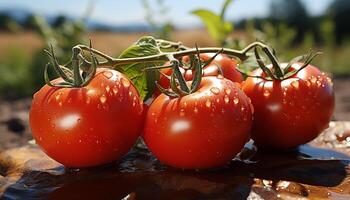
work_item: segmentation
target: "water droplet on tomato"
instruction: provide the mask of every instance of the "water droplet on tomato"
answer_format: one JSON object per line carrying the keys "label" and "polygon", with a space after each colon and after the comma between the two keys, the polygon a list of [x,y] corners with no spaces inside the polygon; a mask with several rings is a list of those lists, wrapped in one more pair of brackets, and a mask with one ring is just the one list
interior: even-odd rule
{"label": "water droplet on tomato", "polygon": [[270,91],[268,90],[264,90],[263,94],[266,98],[267,97],[270,95]]}
{"label": "water droplet on tomato", "polygon": [[310,81],[307,80],[306,83],[307,86],[309,87],[311,85]]}
{"label": "water droplet on tomato", "polygon": [[243,105],[241,108],[241,111],[245,111],[246,109]]}
{"label": "water droplet on tomato", "polygon": [[219,103],[220,101],[219,97],[217,100],[216,98],[216,102]]}
{"label": "water droplet on tomato", "polygon": [[311,76],[310,78],[310,82],[313,84],[316,83],[317,79],[315,76]]}
{"label": "water droplet on tomato", "polygon": [[80,143],[82,143],[82,140],[80,139],[77,141]]}
{"label": "water droplet on tomato", "polygon": [[230,100],[228,96],[226,94],[224,97],[224,101],[225,103],[229,103]]}
{"label": "water droplet on tomato", "polygon": [[54,128],[57,126],[54,124],[52,124],[51,127]]}
{"label": "water droplet on tomato", "polygon": [[108,92],[110,91],[110,86],[107,85],[105,88],[107,93]]}
{"label": "water droplet on tomato", "polygon": [[132,92],[130,90],[129,93],[128,93],[130,97],[132,96]]}
{"label": "water droplet on tomato", "polygon": [[117,94],[118,93],[118,89],[115,85],[112,90],[114,94]]}
{"label": "water droplet on tomato", "polygon": [[317,80],[316,83],[318,87],[320,87],[322,83],[321,81]]}
{"label": "water droplet on tomato", "polygon": [[225,113],[225,109],[223,107],[221,110],[221,113]]}
{"label": "water droplet on tomato", "polygon": [[327,82],[331,84],[332,84],[332,79],[328,77],[326,77]]}
{"label": "water droplet on tomato", "polygon": [[110,79],[113,75],[112,72],[108,71],[104,71],[103,74],[106,78]]}
{"label": "water droplet on tomato", "polygon": [[183,109],[181,109],[179,115],[181,116],[185,116],[185,110]]}
{"label": "water droplet on tomato", "polygon": [[62,106],[62,102],[59,102],[58,105],[61,106]]}
{"label": "water droplet on tomato", "polygon": [[86,102],[88,104],[90,104],[91,100],[91,98],[89,97],[87,97]]}
{"label": "water droplet on tomato", "polygon": [[198,108],[196,107],[194,107],[194,113],[198,113]]}
{"label": "water droplet on tomato", "polygon": [[205,103],[205,106],[209,108],[210,106],[211,108],[211,103],[210,99],[207,99]]}
{"label": "water droplet on tomato", "polygon": [[299,81],[296,80],[292,82],[291,85],[295,88],[299,88]]}
{"label": "water droplet on tomato", "polygon": [[39,137],[39,141],[42,141],[42,137]]}
{"label": "water droplet on tomato", "polygon": [[287,100],[283,98],[282,101],[283,104],[286,104],[287,102]]}
{"label": "water droplet on tomato", "polygon": [[230,88],[226,88],[225,91],[226,94],[229,95],[231,94],[232,90]]}
{"label": "water droplet on tomato", "polygon": [[184,102],[184,107],[187,107],[187,102]]}
{"label": "water droplet on tomato", "polygon": [[107,98],[104,94],[100,96],[100,102],[103,104],[106,102]]}
{"label": "water droplet on tomato", "polygon": [[101,142],[98,140],[96,140],[96,144],[99,144]]}
{"label": "water droplet on tomato", "polygon": [[55,98],[57,101],[60,99],[61,95],[60,93],[56,95]]}
{"label": "water droplet on tomato", "polygon": [[220,93],[220,89],[216,87],[212,87],[210,90],[212,93],[216,95]]}
{"label": "water droplet on tomato", "polygon": [[60,142],[61,141],[56,141],[56,144],[59,144]]}
{"label": "water droplet on tomato", "polygon": [[236,106],[239,102],[239,99],[236,97],[234,97],[233,101]]}
{"label": "water droplet on tomato", "polygon": [[124,87],[126,87],[126,88],[130,86],[130,81],[124,78],[121,78],[121,82]]}

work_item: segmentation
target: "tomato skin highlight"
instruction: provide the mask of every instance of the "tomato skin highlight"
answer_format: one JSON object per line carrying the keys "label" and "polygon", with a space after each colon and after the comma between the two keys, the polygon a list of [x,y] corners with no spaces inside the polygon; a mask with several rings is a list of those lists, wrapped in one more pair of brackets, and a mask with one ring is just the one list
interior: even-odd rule
{"label": "tomato skin highlight", "polygon": [[[67,167],[87,167],[99,165],[111,162],[119,159],[130,150],[141,132],[144,115],[143,104],[136,89],[126,76],[114,70],[108,69],[98,69],[97,73],[91,82],[86,87],[68,88],[51,87],[47,85],[43,86],[34,96],[29,116],[31,129],[34,137],[38,145],[52,158]],[[62,82],[61,78],[52,81],[55,83]]]}
{"label": "tomato skin highlight", "polygon": [[[333,85],[328,77],[313,65],[309,65],[292,77],[281,81],[280,80],[268,81],[258,78],[248,78],[243,84],[242,89],[251,99],[255,111],[252,129],[252,138],[259,147],[266,148],[271,148],[286,149],[293,148],[306,143],[317,137],[328,125],[331,119],[334,109],[334,96]],[[251,73],[254,75],[263,76],[265,75],[260,68]],[[299,69],[302,64],[298,63],[292,65],[292,69]],[[281,65],[286,67],[286,64]]]}
{"label": "tomato skin highlight", "polygon": [[199,169],[216,167],[224,165],[232,159],[242,149],[248,138],[252,122],[252,107],[249,99],[236,84],[224,78],[220,79],[215,77],[203,77],[199,90],[191,94],[178,98],[172,98],[162,94],[156,98],[149,108],[146,119],[144,131],[144,139],[147,146],[161,162],[174,167],[186,169]]}

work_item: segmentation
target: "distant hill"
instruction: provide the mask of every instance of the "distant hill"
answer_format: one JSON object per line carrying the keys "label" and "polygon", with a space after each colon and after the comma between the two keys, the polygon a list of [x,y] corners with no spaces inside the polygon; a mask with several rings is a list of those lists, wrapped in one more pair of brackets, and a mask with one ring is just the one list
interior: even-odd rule
{"label": "distant hill", "polygon": [[[152,27],[146,24],[138,23],[132,24],[116,25],[108,23],[106,23],[96,20],[88,19],[85,24],[88,30],[91,31],[95,31],[100,30],[100,31],[123,32],[140,32],[153,31]],[[6,16],[10,18],[16,22],[21,25],[25,24],[27,19],[32,16],[36,14],[32,12],[22,8],[0,8],[0,16]],[[45,15],[41,17],[44,17],[47,21],[48,23],[52,25],[56,20],[58,17],[62,17],[62,15]],[[75,21],[73,20],[78,20],[81,18],[74,16],[69,16],[65,15],[64,18],[67,20]]]}

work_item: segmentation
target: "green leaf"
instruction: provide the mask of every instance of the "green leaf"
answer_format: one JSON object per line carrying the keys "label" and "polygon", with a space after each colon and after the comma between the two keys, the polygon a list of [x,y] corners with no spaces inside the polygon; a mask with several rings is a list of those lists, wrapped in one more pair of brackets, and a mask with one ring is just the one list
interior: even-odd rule
{"label": "green leaf", "polygon": [[196,10],[192,11],[192,14],[197,15],[202,21],[205,25],[208,31],[212,38],[222,45],[226,37],[233,29],[233,27],[231,23],[223,21],[220,16],[208,10],[207,10],[199,9],[201,10]]}
{"label": "green leaf", "polygon": [[225,0],[221,10],[220,16],[222,20],[224,20],[224,16],[226,11],[228,7],[232,2],[232,0]]}
{"label": "green leaf", "polygon": [[[142,99],[145,100],[151,96],[156,86],[155,83],[159,77],[159,74],[157,70],[143,70],[146,68],[154,66],[163,64],[163,62],[148,62],[128,64],[124,65],[118,69],[128,77],[133,82],[139,93]],[[149,56],[153,55],[157,55],[161,53],[156,41],[153,37],[149,36],[142,37],[135,43],[122,52],[119,58],[131,58]]]}

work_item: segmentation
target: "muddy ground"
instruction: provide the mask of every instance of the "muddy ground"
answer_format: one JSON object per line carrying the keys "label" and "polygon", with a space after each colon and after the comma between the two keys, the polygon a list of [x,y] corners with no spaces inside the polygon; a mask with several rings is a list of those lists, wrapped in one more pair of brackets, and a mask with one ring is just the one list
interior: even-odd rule
{"label": "muddy ground", "polygon": [[[0,101],[0,150],[9,149],[7,148],[17,147],[25,144],[32,139],[28,121],[28,113],[30,106],[31,98],[22,99],[13,101],[6,101],[4,100]],[[333,120],[340,121],[350,121],[350,77],[346,78],[338,78],[334,80],[334,84],[336,96],[336,107],[334,115]]]}

